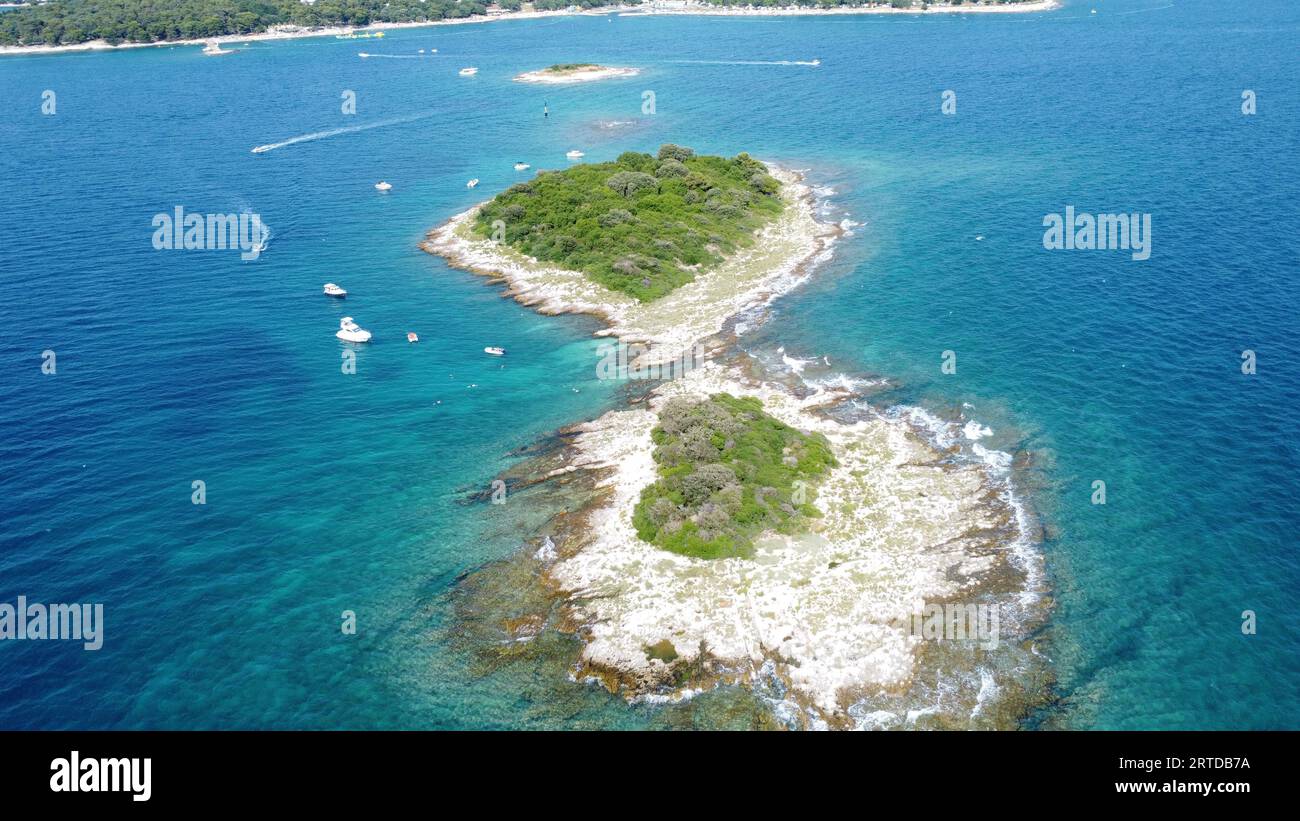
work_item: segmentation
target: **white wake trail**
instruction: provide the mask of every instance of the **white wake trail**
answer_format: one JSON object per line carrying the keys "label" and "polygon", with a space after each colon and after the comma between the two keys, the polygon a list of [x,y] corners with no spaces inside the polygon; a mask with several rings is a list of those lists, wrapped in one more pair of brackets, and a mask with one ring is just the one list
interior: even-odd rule
{"label": "white wake trail", "polygon": [[434,116],[439,112],[431,111],[417,115],[354,126],[320,131],[293,137],[283,141],[257,146],[251,149],[251,153],[264,153],[298,143],[313,141],[335,136],[389,126],[413,122]]}
{"label": "white wake trail", "polygon": [[668,62],[680,64],[715,65],[733,65],[737,66],[754,65],[787,66],[821,66],[820,60],[805,61],[801,60],[761,61],[734,61],[712,60],[676,60]]}

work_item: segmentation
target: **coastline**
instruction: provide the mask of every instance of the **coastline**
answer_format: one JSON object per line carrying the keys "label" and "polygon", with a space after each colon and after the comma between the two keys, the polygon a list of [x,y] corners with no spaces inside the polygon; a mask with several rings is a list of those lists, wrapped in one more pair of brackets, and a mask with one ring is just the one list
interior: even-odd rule
{"label": "coastline", "polygon": [[[651,383],[629,406],[561,431],[568,442],[561,453],[523,469],[510,479],[519,493],[554,485],[586,485],[589,497],[557,515],[536,543],[502,565],[474,573],[467,591],[495,590],[497,599],[468,602],[478,637],[507,655],[553,630],[578,639],[567,667],[573,682],[599,685],[631,702],[680,702],[717,687],[742,686],[754,693],[783,726],[841,729],[916,727],[1010,728],[1041,697],[1048,674],[1028,635],[1050,607],[1034,537],[999,459],[969,458],[984,451],[957,425],[868,407],[852,378],[804,378],[802,366],[778,373],[739,349],[733,320],[802,284],[844,231],[837,225],[817,221],[814,195],[802,175],[769,167],[782,180],[789,207],[744,250],[648,307],[590,282],[580,273],[547,267],[469,232],[476,206],[431,231],[421,248],[504,287],[503,294],[544,314],[583,313],[598,316],[606,326],[595,333],[649,344],[644,359],[659,363],[698,342],[710,351],[709,362],[672,380]],[[819,484],[816,505],[824,514],[806,534],[764,534],[752,559],[699,559],[673,554],[639,539],[631,518],[642,489],[658,478],[651,435],[661,406],[674,396],[701,397],[720,392],[760,398],[767,413],[796,428],[825,434],[840,464]],[[992,649],[924,640],[908,627],[927,604],[981,602],[1002,612],[1002,642]],[[533,579],[537,592],[500,598],[506,579]]]}
{"label": "coastline", "polygon": [[382,22],[360,27],[343,25],[314,28],[283,26],[257,33],[141,43],[128,42],[114,45],[102,40],[66,45],[0,45],[0,56],[35,55],[201,45],[210,42],[224,44],[336,36],[355,31],[387,31],[438,26],[486,23],[509,20],[527,20],[574,16],[642,16],[675,15],[761,17],[890,14],[916,15],[990,13],[1024,13],[1048,11],[1061,7],[1060,0],[1036,0],[1013,6],[976,6],[970,5],[899,9],[891,7],[841,7],[822,9],[797,7],[743,8],[718,7],[702,3],[680,6],[662,6],[654,4],[609,6],[585,10],[517,11],[443,20],[387,23]]}

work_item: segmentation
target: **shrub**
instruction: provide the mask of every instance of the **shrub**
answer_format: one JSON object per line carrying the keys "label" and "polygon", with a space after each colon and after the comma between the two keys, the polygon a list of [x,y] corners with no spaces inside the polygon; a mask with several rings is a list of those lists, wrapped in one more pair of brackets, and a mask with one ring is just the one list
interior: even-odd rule
{"label": "shrub", "polygon": [[683,162],[695,155],[693,149],[683,146],[672,144],[665,144],[660,147],[657,157],[660,161],[671,159]]}
{"label": "shrub", "polygon": [[628,197],[642,189],[657,187],[657,181],[654,176],[641,172],[620,171],[606,180],[606,185],[623,196]]}

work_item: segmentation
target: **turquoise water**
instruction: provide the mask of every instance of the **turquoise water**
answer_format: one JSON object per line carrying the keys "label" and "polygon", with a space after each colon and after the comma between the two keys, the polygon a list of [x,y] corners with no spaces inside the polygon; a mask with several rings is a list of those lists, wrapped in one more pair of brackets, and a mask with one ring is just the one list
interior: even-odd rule
{"label": "turquoise water", "polygon": [[[1057,606],[1048,636],[1059,683],[1053,701],[1026,725],[1083,728],[1300,727],[1300,635],[1289,609],[1299,585],[1296,408],[1296,234],[1300,9],[1278,2],[1104,0],[1046,14],[905,18],[569,18],[404,30],[378,41],[256,41],[236,55],[210,60],[195,47],[0,59],[0,257],[10,330],[1,343],[0,600],[103,601],[108,640],[96,654],[69,643],[0,642],[0,727],[656,727],[679,720],[671,709],[626,705],[543,666],[516,665],[484,675],[456,640],[449,593],[462,574],[517,551],[544,514],[523,504],[468,504],[527,444],[618,404],[618,390],[595,379],[594,321],[539,316],[416,248],[426,229],[518,179],[513,161],[557,168],[575,146],[595,161],[669,141],[801,167],[858,226],[814,280],[775,305],[773,319],[744,344],[830,359],[837,368],[888,378],[877,403],[915,405],[991,427],[990,445],[1013,453],[1040,517]],[[265,254],[252,263],[229,251],[154,251],[151,219],[180,205],[200,213],[258,212],[274,232]],[[1041,218],[1065,209],[1151,212],[1154,253],[1143,263],[1118,252],[1044,251]],[[642,76],[584,87],[541,89],[510,82],[514,74],[560,61],[639,65]],[[333,331],[345,311],[377,335],[345,376]],[[383,124],[252,154],[250,148],[335,129]],[[725,724],[727,692],[699,714]],[[319,295],[326,280],[350,290],[346,304]],[[356,611],[359,634],[342,636],[339,613]],[[1258,115],[1241,115],[1241,90],[1257,92]],[[958,374],[940,374],[941,351],[957,351]],[[1257,351],[1258,374],[1241,374],[1241,350]],[[356,51],[412,56],[422,47],[437,55],[360,60]],[[957,115],[939,114],[943,90],[957,93]],[[342,91],[356,91],[357,115],[340,114]],[[57,92],[57,114],[40,114],[43,90]],[[40,373],[44,349],[57,352],[57,375]],[[190,504],[192,481],[206,482],[207,505]],[[1107,482],[1107,505],[1089,503],[1096,479]],[[1246,609],[1258,613],[1258,635],[1239,630]],[[753,64],[818,58],[820,67]],[[488,343],[510,350],[504,361],[481,354]],[[655,91],[656,113],[642,114],[644,90]]]}

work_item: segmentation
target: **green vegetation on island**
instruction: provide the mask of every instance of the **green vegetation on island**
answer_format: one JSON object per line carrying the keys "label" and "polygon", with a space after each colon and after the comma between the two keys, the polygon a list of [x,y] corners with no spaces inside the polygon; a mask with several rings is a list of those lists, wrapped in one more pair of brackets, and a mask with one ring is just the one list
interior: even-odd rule
{"label": "green vegetation on island", "polygon": [[812,505],[815,495],[812,485],[836,463],[826,439],[820,434],[805,434],[764,413],[760,399],[717,394],[703,400],[673,399],[665,404],[652,435],[659,478],[644,490],[632,516],[639,538],[675,553],[709,559],[751,555],[754,538],[766,530],[794,534],[822,514]]}
{"label": "green vegetation on island", "polygon": [[375,23],[424,22],[486,14],[488,4],[482,0],[315,0],[314,4],[293,0],[85,0],[51,0],[47,3],[0,12],[0,45],[63,45],[103,39],[113,44],[125,42],[144,43],[260,33],[275,25],[293,25],[303,27],[345,26],[362,27]]}
{"label": "green vegetation on island", "polygon": [[542,70],[549,73],[569,73],[580,70],[600,68],[597,64],[591,63],[568,63],[564,64],[554,64]]}
{"label": "green vegetation on island", "polygon": [[[520,11],[526,4],[539,11],[641,4],[639,0],[537,0],[531,4],[510,0],[492,4],[477,0],[220,0],[50,0],[0,12],[0,45],[67,45],[93,41],[145,43],[260,33],[277,24],[305,27],[342,26],[362,27],[381,22],[424,22],[486,15],[490,6],[506,11]],[[844,6],[922,7],[946,4],[921,0],[886,0],[847,2],[840,0],[706,0],[717,6],[735,6],[829,8]],[[985,5],[1011,4],[1030,0],[982,0]],[[963,0],[950,0],[950,5],[961,5]],[[973,6],[977,0],[964,0]]]}
{"label": "green vegetation on island", "polygon": [[533,258],[584,273],[597,283],[647,302],[693,280],[696,272],[717,264],[738,248],[753,245],[754,232],[783,211],[779,182],[767,173],[765,165],[743,153],[731,158],[695,155],[690,148],[668,144],[655,155],[625,151],[615,162],[576,165],[561,171],[541,172],[532,180],[513,185],[481,208],[474,229],[484,236],[493,236],[497,221],[504,225],[503,242]]}

